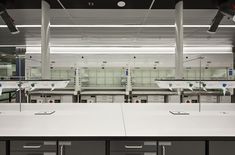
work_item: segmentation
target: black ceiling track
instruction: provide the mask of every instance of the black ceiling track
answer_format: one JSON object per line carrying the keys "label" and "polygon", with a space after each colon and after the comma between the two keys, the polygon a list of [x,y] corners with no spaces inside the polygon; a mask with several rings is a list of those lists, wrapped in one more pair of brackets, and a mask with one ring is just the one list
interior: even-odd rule
{"label": "black ceiling track", "polygon": [[[147,9],[150,7],[152,0],[60,0],[66,8],[71,9]],[[4,3],[8,9],[40,9],[41,7],[41,0],[0,0],[0,2]],[[217,8],[215,3],[214,0],[184,0],[184,8],[187,9],[215,9]],[[156,0],[154,4],[152,9],[174,9],[175,7],[175,0]],[[61,7],[58,2],[57,0],[49,0],[51,4],[51,8],[54,9],[61,9]],[[120,7],[117,5],[119,1],[124,1],[126,6]]]}

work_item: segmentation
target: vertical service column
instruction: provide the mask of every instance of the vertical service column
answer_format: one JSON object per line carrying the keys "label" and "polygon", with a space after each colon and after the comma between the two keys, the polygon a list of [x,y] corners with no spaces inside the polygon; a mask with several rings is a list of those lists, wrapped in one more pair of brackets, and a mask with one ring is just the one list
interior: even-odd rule
{"label": "vertical service column", "polygon": [[175,16],[176,34],[176,41],[175,58],[175,78],[178,79],[183,79],[183,59],[184,43],[183,41],[184,39],[183,19],[183,0],[176,0],[175,3],[176,3],[175,8]]}
{"label": "vertical service column", "polygon": [[51,78],[50,69],[50,5],[48,1],[44,0],[42,0],[41,3],[41,23],[41,71],[42,79],[49,79]]}
{"label": "vertical service column", "polygon": [[[183,19],[183,0],[175,0],[175,16],[176,36],[176,40],[175,57],[175,79],[183,79],[183,61],[184,43],[184,36]],[[178,89],[178,93],[180,98],[180,102],[182,102],[182,100],[181,89]]]}

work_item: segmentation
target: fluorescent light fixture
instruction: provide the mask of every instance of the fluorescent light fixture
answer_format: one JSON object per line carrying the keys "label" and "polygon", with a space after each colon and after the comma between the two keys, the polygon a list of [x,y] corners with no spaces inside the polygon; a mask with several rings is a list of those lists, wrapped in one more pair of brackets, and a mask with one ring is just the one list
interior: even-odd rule
{"label": "fluorescent light fixture", "polygon": [[81,28],[79,27],[84,28],[172,28],[170,27],[174,28],[176,26],[174,25],[51,25],[51,27],[56,28],[70,28],[68,27],[75,28]]}
{"label": "fluorescent light fixture", "polygon": [[[51,47],[51,54],[174,54],[174,47],[156,47],[158,48],[150,47]],[[41,51],[40,47],[27,47],[26,49],[27,53],[40,53]]]}
{"label": "fluorescent light fixture", "polygon": [[[55,28],[175,28],[175,25],[50,25],[50,27]],[[208,28],[211,26],[209,25],[184,25],[185,28]],[[16,25],[17,28],[39,28],[42,26],[40,25]],[[235,28],[235,25],[221,25],[218,27],[223,28]],[[0,28],[7,28],[7,25],[0,25]]]}
{"label": "fluorescent light fixture", "polygon": [[[100,47],[104,48],[109,47],[127,47],[131,48],[148,47],[156,48],[161,47],[166,47],[162,45],[146,45],[148,44],[144,45],[132,44],[112,44],[108,45],[110,44],[104,45],[106,44],[89,45],[76,45],[70,44],[72,45],[66,44],[68,45],[62,44],[58,44],[60,45],[50,45],[50,47],[67,47],[78,48],[82,47],[83,48]],[[36,44],[30,45],[31,44],[25,45],[16,45],[10,44],[8,45],[0,45],[0,47],[38,47],[38,48],[42,46],[40,44]],[[233,47],[234,46],[224,45],[216,45],[214,46],[213,44],[213,48],[226,48],[224,49],[228,48],[232,49]],[[192,47],[195,48],[206,48],[210,47],[211,49],[211,45],[207,46],[203,45],[196,45]],[[184,48],[189,48],[193,46],[186,46],[188,45],[184,46]],[[170,46],[166,46],[169,47],[175,47],[172,45],[168,45]]]}
{"label": "fluorescent light fixture", "polygon": [[209,52],[186,52],[183,54],[232,54],[232,52],[220,51],[216,52],[210,51],[211,52],[207,51]]}
{"label": "fluorescent light fixture", "polygon": [[[175,54],[175,47],[52,47],[50,48],[51,54]],[[232,47],[185,47],[184,54],[232,54]],[[29,54],[40,54],[41,52],[41,48],[39,47],[26,47],[26,53]]]}
{"label": "fluorescent light fixture", "polygon": [[[41,25],[16,25],[17,28],[41,28]],[[0,25],[0,28],[7,28],[7,26],[5,25]]]}
{"label": "fluorescent light fixture", "polygon": [[231,54],[233,49],[232,47],[185,47],[184,50],[185,52],[183,53],[188,54]]}

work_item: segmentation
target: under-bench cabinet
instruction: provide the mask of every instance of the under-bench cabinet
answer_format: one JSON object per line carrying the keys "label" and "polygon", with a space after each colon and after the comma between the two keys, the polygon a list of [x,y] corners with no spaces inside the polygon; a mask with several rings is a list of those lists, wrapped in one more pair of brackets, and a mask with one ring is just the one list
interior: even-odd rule
{"label": "under-bench cabinet", "polygon": [[185,141],[139,141],[137,140],[133,141],[105,140],[101,140],[87,140],[63,141],[57,140],[51,141],[35,140],[14,140],[0,141],[0,155],[79,155],[140,155],[235,155],[235,141],[189,141],[191,140]]}
{"label": "under-bench cabinet", "polygon": [[203,141],[111,141],[110,144],[110,155],[205,155],[205,142]]}
{"label": "under-bench cabinet", "polygon": [[209,155],[235,155],[235,141],[210,141],[209,144]]}
{"label": "under-bench cabinet", "polygon": [[0,155],[6,155],[6,142],[2,141],[0,141]]}
{"label": "under-bench cabinet", "polygon": [[59,155],[79,155],[105,155],[106,153],[106,148],[105,141],[59,141],[58,146],[58,151]]}
{"label": "under-bench cabinet", "polygon": [[55,141],[11,141],[10,144],[10,155],[57,155],[57,142]]}

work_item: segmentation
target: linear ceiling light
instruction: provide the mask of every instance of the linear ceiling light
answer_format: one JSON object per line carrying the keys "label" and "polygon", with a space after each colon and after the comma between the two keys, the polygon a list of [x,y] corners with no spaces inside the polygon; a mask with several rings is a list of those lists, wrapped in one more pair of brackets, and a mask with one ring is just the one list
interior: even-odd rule
{"label": "linear ceiling light", "polygon": [[[174,54],[175,52],[175,47],[51,47],[51,54]],[[232,52],[232,47],[185,47],[185,54],[231,54]],[[34,53],[36,54],[41,52],[40,47],[27,47],[26,50],[28,54]]]}
{"label": "linear ceiling light", "polygon": [[[105,45],[107,44],[87,45],[82,45],[64,44],[60,44],[58,45],[50,45],[50,47],[68,47],[77,48],[82,47],[82,48],[99,47],[105,48],[108,47],[126,47],[133,48],[146,47],[155,48],[168,46],[166,47],[175,47],[172,45],[173,46],[169,45],[170,46],[164,45],[151,45],[145,44],[147,45],[130,44],[110,44]],[[10,45],[4,44],[6,45],[0,45],[0,47],[41,47],[41,45],[39,44],[35,44],[29,45],[31,44],[25,45],[18,45],[8,44]],[[185,45],[184,48],[191,48],[189,47],[198,48],[205,48],[212,47],[212,45],[196,45],[192,46],[188,45]],[[213,45],[213,48],[227,48],[231,49],[234,47],[231,45]]]}
{"label": "linear ceiling light", "polygon": [[[55,28],[175,28],[175,25],[50,25],[50,27]],[[185,28],[208,28],[211,26],[209,25],[184,25]],[[39,28],[42,26],[40,25],[16,25],[17,28]],[[235,28],[235,25],[221,25],[218,27],[223,28]],[[0,25],[0,28],[5,28],[8,26],[6,25]]]}
{"label": "linear ceiling light", "polygon": [[[63,47],[51,47],[51,54],[174,54],[174,47],[159,47],[155,48],[147,47]],[[40,53],[40,47],[29,47],[27,48],[26,49],[27,53]]]}

